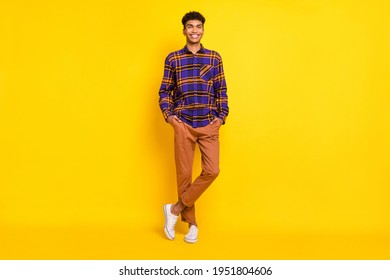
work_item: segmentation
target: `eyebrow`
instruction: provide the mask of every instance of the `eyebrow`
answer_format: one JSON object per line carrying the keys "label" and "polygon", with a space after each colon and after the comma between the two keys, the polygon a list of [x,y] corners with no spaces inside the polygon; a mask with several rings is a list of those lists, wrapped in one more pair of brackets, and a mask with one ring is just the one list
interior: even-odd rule
{"label": "eyebrow", "polygon": [[[191,24],[187,24],[186,26],[192,27],[195,26]],[[204,25],[202,24],[197,24],[199,25],[195,25],[196,26],[199,27]]]}

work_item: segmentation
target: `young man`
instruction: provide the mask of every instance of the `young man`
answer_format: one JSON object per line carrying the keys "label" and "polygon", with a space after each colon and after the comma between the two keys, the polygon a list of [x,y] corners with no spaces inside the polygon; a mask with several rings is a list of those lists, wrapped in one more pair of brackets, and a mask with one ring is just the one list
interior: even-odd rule
{"label": "young man", "polygon": [[[174,228],[180,213],[183,220],[189,224],[189,231],[183,240],[192,244],[198,241],[198,227],[195,216],[195,202],[219,174],[219,128],[224,123],[229,111],[226,92],[227,90],[221,56],[216,52],[204,48],[200,41],[204,33],[205,18],[199,12],[189,12],[182,18],[183,32],[186,39],[186,45],[183,49],[170,53],[165,61],[164,75],[159,93],[159,104],[165,119],[174,129],[174,145],[177,181],[178,199],[177,203],[164,205],[165,224],[164,229],[167,238],[171,240],[175,238],[175,232]],[[192,183],[192,168],[196,142],[199,146],[202,158],[202,172]]]}

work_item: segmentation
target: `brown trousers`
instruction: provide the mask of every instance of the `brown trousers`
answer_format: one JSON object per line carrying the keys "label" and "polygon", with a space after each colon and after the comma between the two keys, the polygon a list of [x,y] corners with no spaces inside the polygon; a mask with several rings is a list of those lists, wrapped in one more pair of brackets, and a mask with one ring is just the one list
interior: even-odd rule
{"label": "brown trousers", "polygon": [[[204,127],[194,128],[182,122],[174,122],[173,126],[174,130],[174,139],[175,155],[178,195],[179,199],[183,204],[187,206],[181,213],[182,220],[191,224],[196,224],[195,211],[195,202],[217,177],[219,173],[219,122],[215,122]],[[197,143],[200,149],[202,170],[201,174],[192,182],[192,175],[193,161],[196,143]]]}

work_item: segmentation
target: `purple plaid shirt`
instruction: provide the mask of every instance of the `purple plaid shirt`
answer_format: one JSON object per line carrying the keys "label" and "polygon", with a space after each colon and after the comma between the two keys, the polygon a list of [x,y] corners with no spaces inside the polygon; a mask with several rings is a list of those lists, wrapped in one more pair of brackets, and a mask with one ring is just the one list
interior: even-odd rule
{"label": "purple plaid shirt", "polygon": [[171,115],[175,115],[184,122],[195,128],[206,126],[216,117],[220,118],[224,122],[229,112],[226,83],[223,69],[222,58],[217,52],[202,47],[195,55],[185,47],[178,51],[170,53],[165,60],[164,74],[161,86],[159,92],[159,104],[165,120]]}

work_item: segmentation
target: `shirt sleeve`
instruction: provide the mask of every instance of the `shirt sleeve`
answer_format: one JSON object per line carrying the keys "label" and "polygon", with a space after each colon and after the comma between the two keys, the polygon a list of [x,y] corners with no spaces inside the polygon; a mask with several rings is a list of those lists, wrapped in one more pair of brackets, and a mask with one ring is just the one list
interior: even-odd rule
{"label": "shirt sleeve", "polygon": [[175,71],[173,66],[172,65],[172,61],[170,60],[170,56],[169,54],[165,61],[164,68],[164,73],[162,81],[159,92],[159,105],[162,112],[165,120],[167,121],[167,119],[171,114],[172,116],[173,99],[172,97],[176,87]]}
{"label": "shirt sleeve", "polygon": [[216,67],[215,77],[214,78],[214,86],[216,101],[217,108],[218,114],[218,118],[222,119],[224,124],[229,112],[228,102],[227,91],[227,87],[224,72],[222,60],[222,59],[218,54],[218,63]]}

